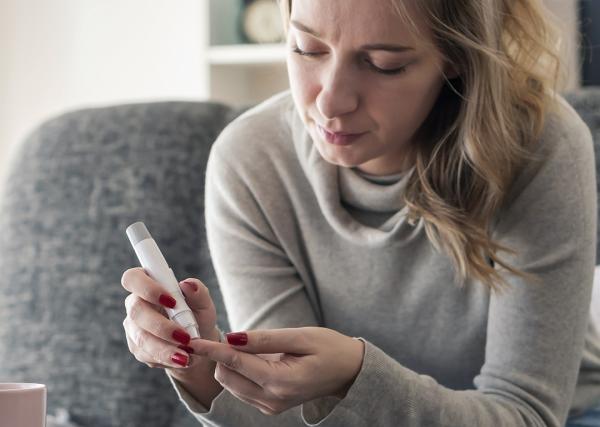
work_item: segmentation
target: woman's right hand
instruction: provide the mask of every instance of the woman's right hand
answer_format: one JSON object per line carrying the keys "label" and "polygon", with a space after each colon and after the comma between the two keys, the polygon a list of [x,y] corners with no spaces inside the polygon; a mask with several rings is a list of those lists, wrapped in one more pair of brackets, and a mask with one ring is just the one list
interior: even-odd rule
{"label": "woman's right hand", "polygon": [[[198,357],[189,357],[194,350],[187,345],[191,339],[188,333],[176,322],[168,318],[163,303],[167,303],[171,295],[163,289],[161,285],[149,276],[141,266],[125,270],[121,280],[122,286],[131,293],[125,299],[125,304],[127,315],[123,323],[129,349],[136,359],[150,367],[167,368],[172,371],[179,372],[183,369],[187,370],[200,361]],[[216,310],[207,288],[199,279],[189,278],[179,283],[180,287],[188,305],[194,314],[199,327],[200,337],[219,342],[219,333],[216,327]]]}

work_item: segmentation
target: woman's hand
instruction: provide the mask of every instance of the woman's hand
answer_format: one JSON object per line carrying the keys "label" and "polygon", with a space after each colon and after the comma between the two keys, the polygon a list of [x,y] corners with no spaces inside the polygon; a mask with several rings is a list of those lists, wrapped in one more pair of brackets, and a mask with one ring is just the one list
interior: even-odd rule
{"label": "woman's hand", "polygon": [[259,330],[227,334],[229,343],[236,342],[241,345],[226,344],[199,339],[191,342],[195,354],[203,355],[217,362],[215,378],[222,386],[239,399],[258,408],[264,414],[273,415],[319,397],[336,396],[343,398],[361,369],[364,350],[363,342],[330,329],[318,327],[304,327],[267,330]]}
{"label": "woman's hand", "polygon": [[[134,355],[137,360],[153,368],[167,368],[182,375],[182,371],[193,366],[192,360],[199,362],[198,358],[190,360],[190,354],[194,350],[189,346],[190,336],[179,324],[168,318],[164,306],[170,306],[169,302],[172,297],[140,267],[125,270],[121,280],[122,286],[131,293],[124,299],[127,315],[123,323],[130,352]],[[219,341],[219,334],[215,328],[216,322],[216,310],[207,288],[200,280],[191,278],[179,283],[181,289],[188,305],[194,314],[199,327],[200,335],[210,340]]]}

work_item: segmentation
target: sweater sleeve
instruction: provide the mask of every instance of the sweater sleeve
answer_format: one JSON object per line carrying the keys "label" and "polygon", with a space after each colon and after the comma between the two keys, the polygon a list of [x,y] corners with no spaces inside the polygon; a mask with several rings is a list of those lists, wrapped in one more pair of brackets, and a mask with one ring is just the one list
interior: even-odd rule
{"label": "sweater sleeve", "polygon": [[[209,250],[232,330],[244,330],[310,326],[318,326],[319,322],[296,270],[286,255],[254,194],[242,167],[243,159],[230,157],[227,144],[232,139],[227,128],[213,146],[207,163],[205,193],[205,218]],[[205,407],[191,396],[179,381],[165,371],[179,398],[186,408],[198,421],[207,425],[227,427],[248,426],[264,427],[275,426],[282,427],[303,426],[299,406],[277,415],[267,416],[254,407],[238,399],[225,389],[214,399],[210,408]]]}
{"label": "sweater sleeve", "polygon": [[515,255],[500,257],[519,270],[539,275],[540,284],[529,283],[513,275],[504,275],[510,285],[510,290],[502,294],[491,294],[489,308],[485,360],[480,372],[474,379],[475,390],[454,390],[444,387],[429,376],[419,374],[404,367],[367,340],[362,370],[345,398],[326,417],[312,420],[311,426],[329,426],[346,425],[345,420],[354,420],[348,425],[372,425],[374,419],[379,426],[515,427],[519,426],[560,427],[565,425],[576,384],[590,309],[596,246],[597,198],[593,144],[589,129],[576,118],[572,125],[549,128],[553,140],[538,150],[543,162],[529,164],[515,182],[509,203],[498,218],[494,236],[497,241],[517,251]]}

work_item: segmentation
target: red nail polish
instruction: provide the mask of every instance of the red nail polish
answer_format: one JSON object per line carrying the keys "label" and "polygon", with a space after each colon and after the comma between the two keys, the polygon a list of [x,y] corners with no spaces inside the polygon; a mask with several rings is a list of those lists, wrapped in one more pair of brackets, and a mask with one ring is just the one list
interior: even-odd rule
{"label": "red nail polish", "polygon": [[198,285],[195,283],[191,281],[185,281],[182,283],[186,283],[189,284],[192,288],[194,292],[198,291]]}
{"label": "red nail polish", "polygon": [[187,366],[188,361],[188,357],[180,353],[176,353],[171,356],[171,359],[173,362],[183,366]]}
{"label": "red nail polish", "polygon": [[247,344],[248,341],[247,334],[243,332],[239,332],[241,333],[227,333],[226,336],[229,344],[234,345],[242,346]]}
{"label": "red nail polish", "polygon": [[174,308],[176,304],[176,300],[172,297],[168,295],[164,294],[160,294],[159,300],[160,304],[169,308]]}
{"label": "red nail polish", "polygon": [[190,354],[194,354],[194,349],[188,346],[182,345],[180,345],[177,347],[185,351]]}
{"label": "red nail polish", "polygon": [[172,337],[179,342],[185,345],[189,343],[191,339],[190,335],[186,332],[182,330],[176,330],[172,332]]}

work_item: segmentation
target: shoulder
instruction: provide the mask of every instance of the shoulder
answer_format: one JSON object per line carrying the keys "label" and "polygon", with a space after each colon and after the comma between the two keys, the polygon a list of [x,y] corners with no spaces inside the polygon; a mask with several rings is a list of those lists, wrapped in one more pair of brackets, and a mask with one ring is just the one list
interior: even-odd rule
{"label": "shoulder", "polygon": [[593,141],[590,129],[577,112],[561,95],[556,95],[556,99],[553,105],[549,109],[546,115],[545,123],[541,138],[542,145],[546,145],[548,151],[569,151],[573,154],[578,156],[593,153]]}
{"label": "shoulder", "polygon": [[589,128],[574,108],[560,95],[556,93],[553,104],[548,105],[541,134],[533,146],[532,153],[535,159],[527,160],[516,175],[506,199],[505,203],[509,204],[524,193],[539,190],[568,191],[587,186],[596,186],[594,152],[594,146],[591,132]]}
{"label": "shoulder", "polygon": [[276,94],[271,97],[247,110],[228,124],[217,137],[211,149],[211,157],[217,157],[231,166],[237,168],[252,164],[254,168],[260,168],[275,160],[281,161],[293,154],[291,139],[290,119],[294,106],[290,91],[287,90]]}

